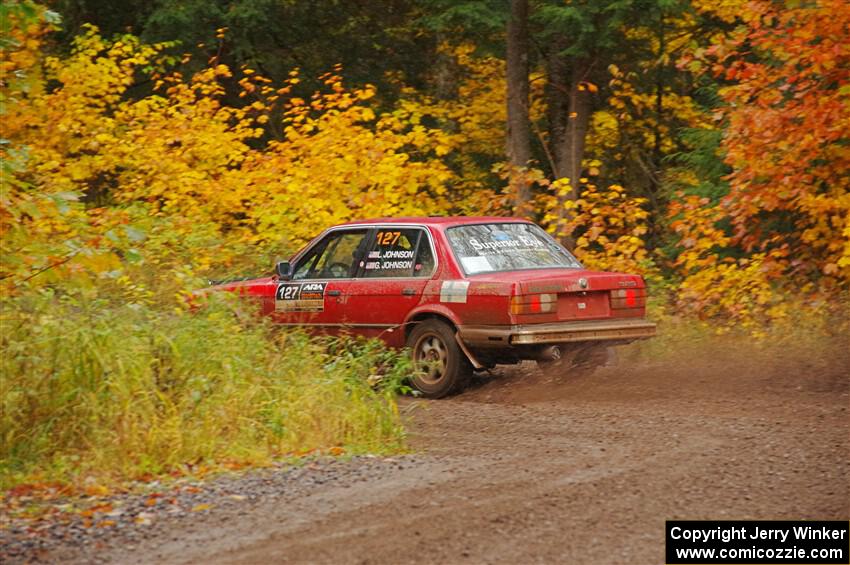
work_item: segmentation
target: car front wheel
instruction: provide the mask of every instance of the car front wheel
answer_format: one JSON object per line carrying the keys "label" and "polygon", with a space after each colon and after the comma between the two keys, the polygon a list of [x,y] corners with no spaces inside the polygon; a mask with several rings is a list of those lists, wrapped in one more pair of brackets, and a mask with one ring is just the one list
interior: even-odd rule
{"label": "car front wheel", "polygon": [[411,351],[416,372],[412,379],[413,386],[429,398],[440,398],[462,388],[471,374],[472,368],[468,360],[456,341],[454,329],[444,322],[437,320],[427,320],[416,324],[408,339],[407,344]]}

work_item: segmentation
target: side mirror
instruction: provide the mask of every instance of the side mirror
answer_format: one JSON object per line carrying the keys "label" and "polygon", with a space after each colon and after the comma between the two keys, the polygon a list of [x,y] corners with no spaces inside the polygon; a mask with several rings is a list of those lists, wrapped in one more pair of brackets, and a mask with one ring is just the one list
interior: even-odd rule
{"label": "side mirror", "polygon": [[278,276],[281,280],[290,280],[292,276],[292,268],[291,264],[287,261],[276,262],[276,272]]}

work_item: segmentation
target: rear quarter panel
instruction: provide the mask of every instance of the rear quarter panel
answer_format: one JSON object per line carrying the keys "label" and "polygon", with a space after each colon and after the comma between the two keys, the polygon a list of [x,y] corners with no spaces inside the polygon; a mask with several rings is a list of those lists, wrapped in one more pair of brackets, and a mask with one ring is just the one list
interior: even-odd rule
{"label": "rear quarter panel", "polygon": [[426,312],[430,312],[444,316],[456,325],[485,324],[509,324],[509,302],[513,284],[475,279],[465,276],[456,263],[443,229],[431,229],[439,257],[440,267],[434,279],[427,284],[420,305],[411,313],[410,318]]}

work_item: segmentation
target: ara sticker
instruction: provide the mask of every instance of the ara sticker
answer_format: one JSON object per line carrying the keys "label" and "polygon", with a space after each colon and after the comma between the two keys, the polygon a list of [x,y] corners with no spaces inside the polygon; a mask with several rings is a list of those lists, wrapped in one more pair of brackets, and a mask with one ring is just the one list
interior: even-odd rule
{"label": "ara sticker", "polygon": [[450,303],[466,303],[469,284],[469,281],[454,280],[456,281],[443,281],[440,292],[440,301]]}
{"label": "ara sticker", "polygon": [[321,282],[307,282],[305,283],[282,283],[278,285],[275,298],[275,312],[322,312],[324,309],[324,292],[327,283]]}

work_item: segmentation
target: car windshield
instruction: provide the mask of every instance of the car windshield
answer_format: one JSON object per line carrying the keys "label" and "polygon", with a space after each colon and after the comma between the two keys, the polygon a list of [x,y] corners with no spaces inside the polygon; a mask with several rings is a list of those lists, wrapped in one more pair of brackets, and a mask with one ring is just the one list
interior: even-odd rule
{"label": "car windshield", "polygon": [[467,275],[482,273],[531,269],[556,268],[580,268],[581,264],[565,249],[540,228],[534,224],[520,223],[495,223],[491,224],[468,225],[449,228],[446,232],[452,248],[463,269]]}

